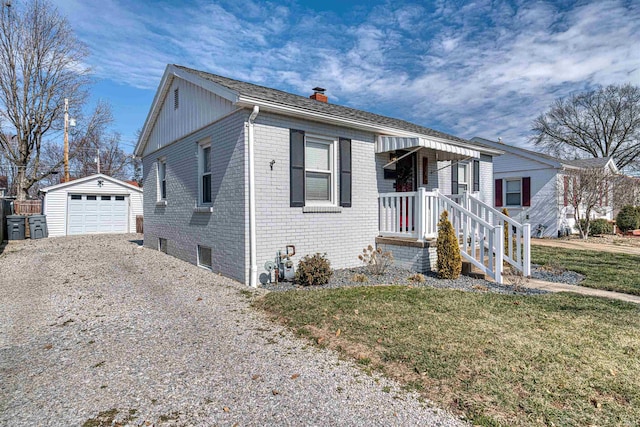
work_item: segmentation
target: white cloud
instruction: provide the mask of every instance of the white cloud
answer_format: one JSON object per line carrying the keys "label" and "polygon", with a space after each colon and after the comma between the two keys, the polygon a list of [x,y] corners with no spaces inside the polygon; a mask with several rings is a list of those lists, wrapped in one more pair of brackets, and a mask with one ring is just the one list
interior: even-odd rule
{"label": "white cloud", "polygon": [[640,7],[622,0],[584,2],[567,10],[547,2],[498,2],[479,0],[457,7],[454,2],[440,0],[430,6],[408,3],[385,3],[348,16],[364,17],[356,23],[329,12],[319,13],[292,2],[273,4],[248,0],[212,3],[201,1],[183,4],[130,2],[119,0],[58,0],[59,7],[69,18],[80,37],[88,43],[93,53],[91,62],[98,76],[140,88],[155,89],[167,63],[176,63],[305,95],[316,85],[326,87],[331,101],[410,120],[467,138],[477,135],[525,143],[532,120],[547,108],[554,98],[600,84],[625,83],[640,84]]}

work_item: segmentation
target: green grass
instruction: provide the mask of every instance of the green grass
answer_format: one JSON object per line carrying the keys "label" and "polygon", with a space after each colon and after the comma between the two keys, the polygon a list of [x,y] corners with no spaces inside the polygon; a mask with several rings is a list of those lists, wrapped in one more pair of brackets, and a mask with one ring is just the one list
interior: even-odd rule
{"label": "green grass", "polygon": [[577,250],[531,245],[531,258],[533,263],[543,265],[547,264],[556,265],[585,275],[585,280],[580,285],[593,288],[621,292],[634,295],[640,295],[640,256],[635,255],[583,250]]}
{"label": "green grass", "polygon": [[308,292],[271,293],[255,302],[256,306],[268,311],[302,336],[343,352],[344,356],[367,362],[363,369],[379,369],[448,409],[465,413],[477,425],[635,425],[640,418],[640,308],[632,304],[571,294],[553,294],[531,297],[474,293],[426,288],[391,287],[360,287]]}

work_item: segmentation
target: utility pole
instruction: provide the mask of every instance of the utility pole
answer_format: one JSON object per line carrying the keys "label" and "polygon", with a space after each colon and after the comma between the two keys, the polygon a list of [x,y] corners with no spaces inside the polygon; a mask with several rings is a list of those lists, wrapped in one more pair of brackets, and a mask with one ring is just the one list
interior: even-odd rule
{"label": "utility pole", "polygon": [[97,164],[97,173],[99,174],[101,173],[100,148],[96,148],[97,152],[97,156],[96,160]]}
{"label": "utility pole", "polygon": [[69,182],[70,178],[69,173],[69,153],[68,130],[68,124],[69,120],[68,113],[68,100],[66,97],[64,100],[64,172],[65,182]]}

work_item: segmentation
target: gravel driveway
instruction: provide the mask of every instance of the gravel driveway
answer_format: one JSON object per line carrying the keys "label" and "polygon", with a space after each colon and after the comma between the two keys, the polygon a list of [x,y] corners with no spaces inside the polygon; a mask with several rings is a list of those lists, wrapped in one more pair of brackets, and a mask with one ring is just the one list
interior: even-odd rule
{"label": "gravel driveway", "polygon": [[396,384],[382,377],[367,375],[349,362],[342,361],[332,352],[310,347],[248,306],[253,295],[244,286],[153,250],[143,249],[136,241],[141,235],[104,235],[45,239],[10,243],[0,256],[0,426],[36,426],[113,425],[115,421],[127,425],[416,425],[462,425],[458,419],[399,389]]}

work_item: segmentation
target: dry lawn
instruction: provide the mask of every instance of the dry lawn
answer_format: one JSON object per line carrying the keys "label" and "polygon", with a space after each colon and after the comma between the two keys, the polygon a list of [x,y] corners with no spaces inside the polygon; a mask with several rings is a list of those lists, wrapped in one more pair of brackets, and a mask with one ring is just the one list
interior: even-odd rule
{"label": "dry lawn", "polygon": [[380,370],[449,409],[464,413],[477,425],[559,425],[568,426],[601,425],[635,425],[640,418],[640,308],[632,304],[568,294],[554,294],[532,297],[469,293],[459,291],[397,287],[366,287],[308,292],[270,293],[255,304],[318,345],[331,347],[356,360],[366,368]]}

